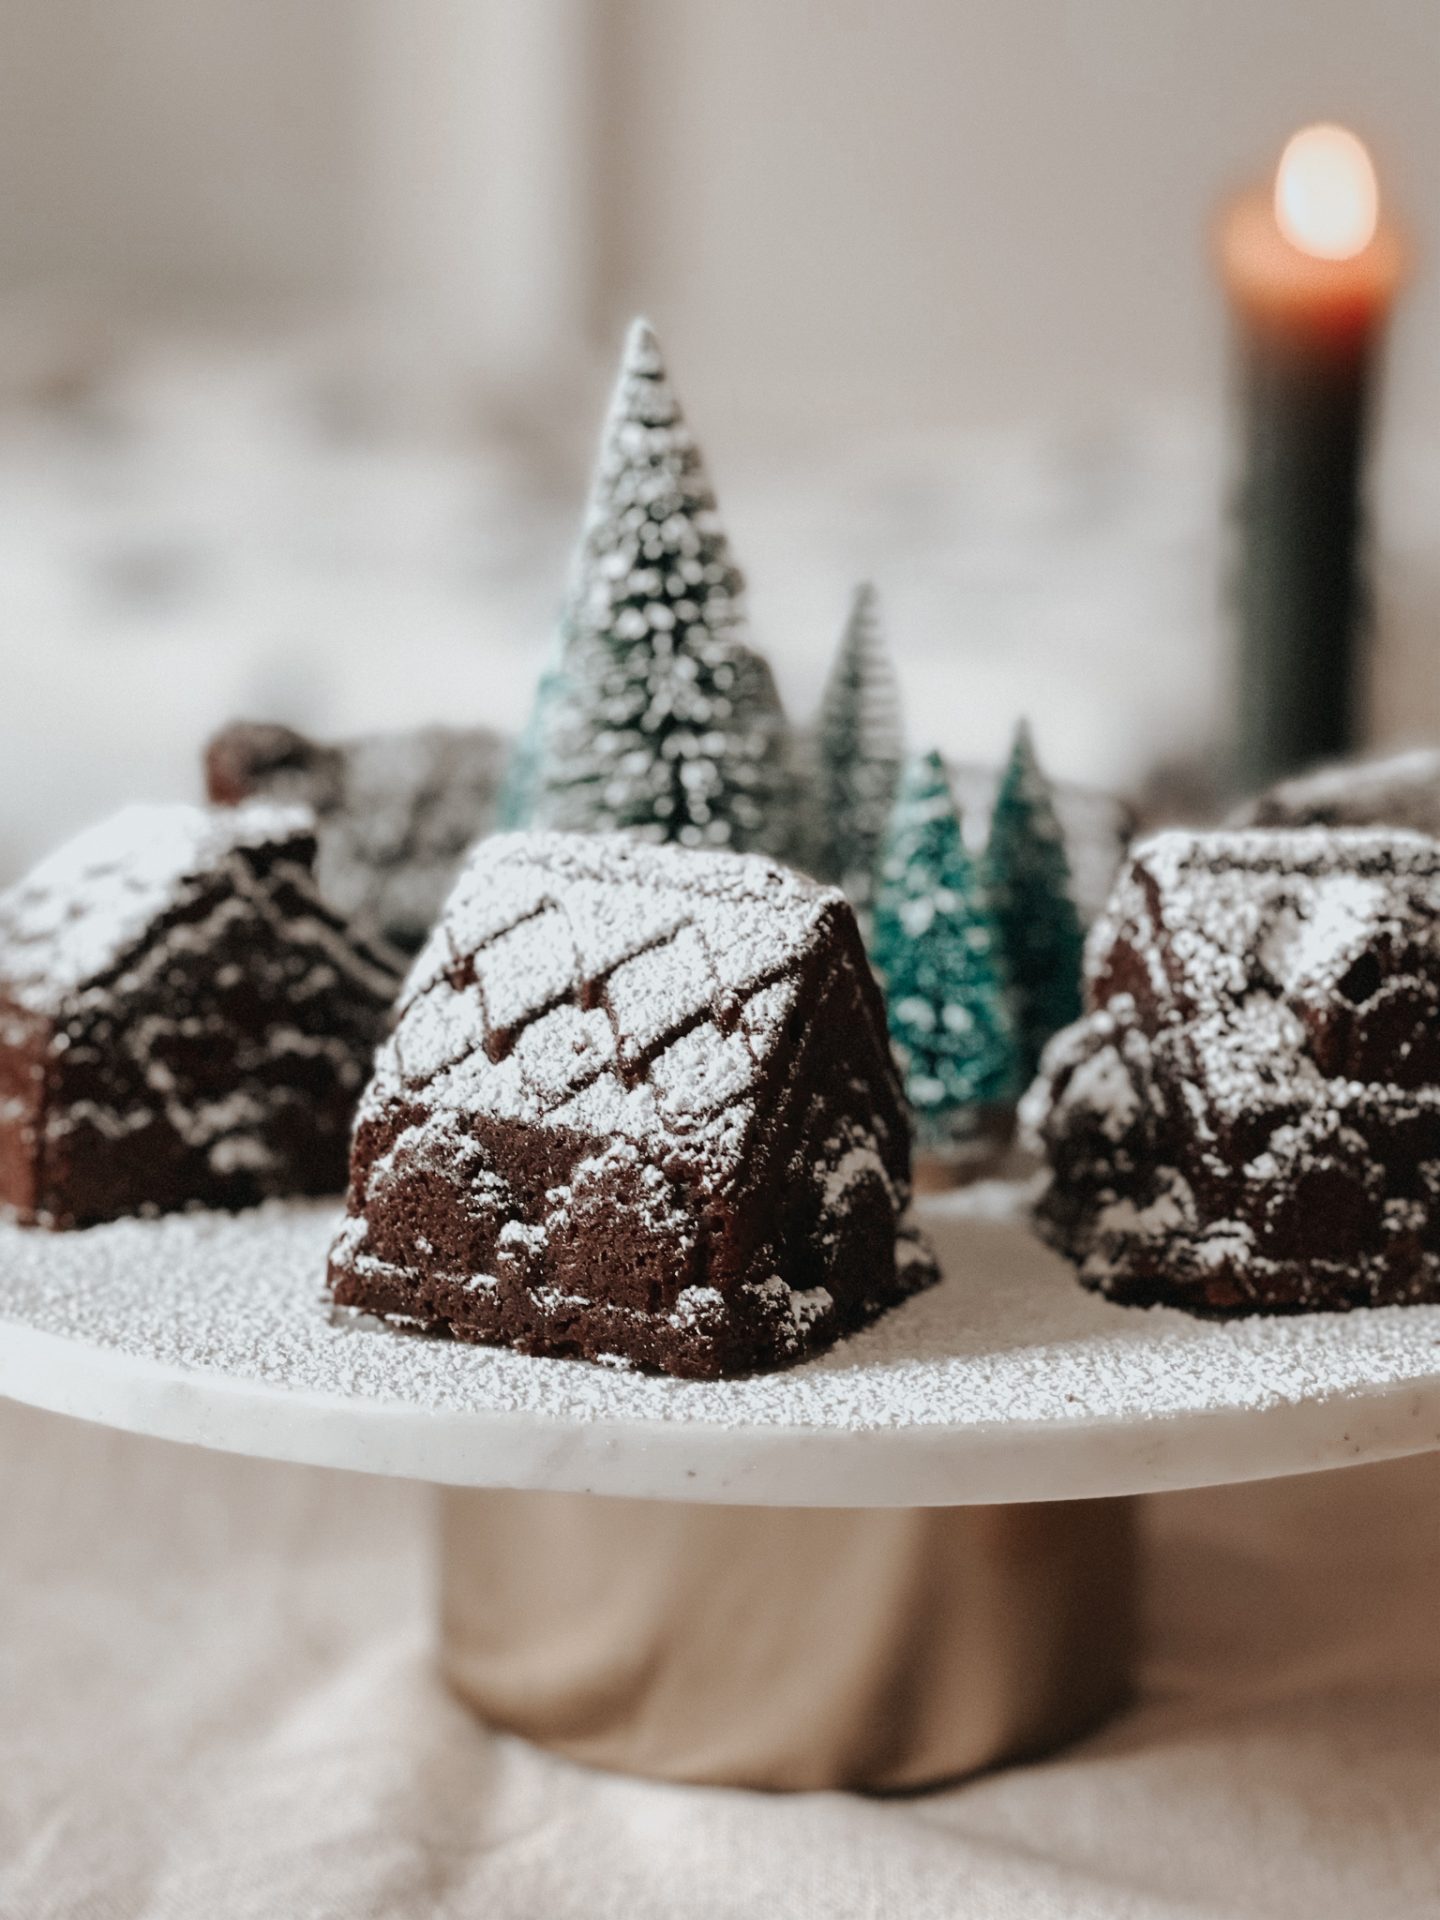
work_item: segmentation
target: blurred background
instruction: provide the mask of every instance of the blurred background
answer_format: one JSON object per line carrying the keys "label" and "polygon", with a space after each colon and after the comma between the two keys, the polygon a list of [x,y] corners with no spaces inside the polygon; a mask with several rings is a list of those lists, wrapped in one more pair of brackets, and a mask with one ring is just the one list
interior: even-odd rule
{"label": "blurred background", "polygon": [[1418,260],[1394,327],[1375,486],[1377,624],[1370,729],[1384,743],[1440,736],[1440,11],[1431,0],[1178,0],[507,0],[5,0],[0,38],[0,875],[122,798],[196,793],[202,738],[233,717],[278,719],[325,735],[433,720],[518,725],[547,646],[624,320],[643,309],[657,324],[751,586],[753,624],[795,712],[812,703],[855,580],[877,579],[916,745],[996,761],[1023,711],[1057,775],[1127,789],[1204,751],[1222,716],[1226,669],[1221,579],[1229,448],[1227,324],[1210,251],[1213,213],[1227,191],[1268,175],[1295,125],[1333,116],[1364,136]]}

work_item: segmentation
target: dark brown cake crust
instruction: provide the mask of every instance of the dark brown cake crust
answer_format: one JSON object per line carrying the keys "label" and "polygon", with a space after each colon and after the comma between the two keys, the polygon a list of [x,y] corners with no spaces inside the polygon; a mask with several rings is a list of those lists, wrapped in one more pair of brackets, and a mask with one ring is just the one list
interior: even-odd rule
{"label": "dark brown cake crust", "polygon": [[1163,835],[1139,849],[1093,938],[1089,956],[1091,1013],[1051,1044],[1023,1116],[1049,1158],[1052,1176],[1037,1210],[1042,1233],[1078,1265],[1083,1282],[1117,1300],[1227,1316],[1440,1300],[1440,844],[1417,835],[1307,832]]}
{"label": "dark brown cake crust", "polygon": [[877,991],[844,899],[756,857],[692,853],[612,836],[506,835],[476,850],[406,988],[399,1025],[363,1103],[354,1141],[348,1219],[331,1254],[330,1278],[335,1301],[472,1340],[707,1379],[790,1364],[852,1330],[936,1276],[903,1218],[909,1195],[909,1138]]}
{"label": "dark brown cake crust", "polygon": [[0,899],[0,1207],[23,1222],[61,1228],[195,1205],[234,1209],[274,1196],[333,1192],[343,1188],[350,1123],[399,979],[390,957],[360,944],[318,898],[311,874],[316,845],[305,816],[267,806],[216,814],[189,807],[136,807],[71,842]]}

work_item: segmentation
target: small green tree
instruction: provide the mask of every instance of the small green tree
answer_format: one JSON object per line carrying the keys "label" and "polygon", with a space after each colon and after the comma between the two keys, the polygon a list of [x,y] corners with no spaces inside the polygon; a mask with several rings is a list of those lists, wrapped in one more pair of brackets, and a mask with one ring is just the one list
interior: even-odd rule
{"label": "small green tree", "polygon": [[1019,1054],[1026,1079],[1033,1076],[1046,1041],[1081,1015],[1083,932],[1071,891],[1070,870],[1051,787],[1039,764],[1027,722],[1019,723],[994,806],[986,858],[987,874],[1015,1008]]}
{"label": "small green tree", "polygon": [[932,752],[905,765],[881,862],[874,917],[873,958],[886,992],[890,1031],[921,1142],[936,1146],[975,1130],[983,1109],[1007,1103],[1018,1091],[1014,1035],[995,925],[974,863],[965,848],[958,812],[941,755]]}
{"label": "small green tree", "polygon": [[538,723],[531,814],[533,824],[579,830],[622,829],[694,846],[768,847],[785,835],[786,726],[769,667],[744,643],[743,580],[730,555],[698,449],[672,392],[653,331],[639,320],[630,331],[602,444],[564,623],[564,655]]}
{"label": "small green tree", "polygon": [[855,908],[863,930],[869,939],[879,860],[900,776],[903,748],[898,689],[884,642],[874,586],[864,582],[856,590],[821,700],[816,731],[816,862],[818,876],[842,887]]}

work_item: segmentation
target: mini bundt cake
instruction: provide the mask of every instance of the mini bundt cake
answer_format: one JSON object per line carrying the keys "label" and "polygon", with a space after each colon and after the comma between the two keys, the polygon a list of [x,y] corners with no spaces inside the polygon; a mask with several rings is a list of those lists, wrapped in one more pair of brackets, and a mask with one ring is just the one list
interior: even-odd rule
{"label": "mini bundt cake", "polygon": [[1361,827],[1411,831],[1440,836],[1440,749],[1417,749],[1391,756],[1334,763],[1282,781],[1242,805],[1227,824],[1240,828]]}
{"label": "mini bundt cake", "polygon": [[478,1341],[706,1378],[788,1365],[853,1330],[936,1276],[907,1222],[911,1145],[879,996],[845,899],[762,858],[646,844],[626,836],[536,833],[499,836],[475,849],[403,991],[399,1021],[362,1103],[353,1149],[348,1217],[331,1252],[330,1275],[335,1302]]}
{"label": "mini bundt cake", "polygon": [[307,815],[260,803],[233,810],[134,805],[61,847],[0,898],[0,1207],[24,1222],[59,1228],[194,1205],[233,1209],[274,1196],[339,1191],[344,1184],[349,1127],[399,980],[392,957],[359,941],[319,899],[312,875],[316,843]]}
{"label": "mini bundt cake", "polygon": [[1084,1283],[1123,1303],[1167,1303],[1210,1314],[1327,1309],[1440,1299],[1440,843],[1411,833],[1312,832],[1163,833],[1137,850],[1090,942],[1087,965],[1090,1012],[1051,1043],[1023,1116],[1051,1165],[1037,1217],[1043,1234],[1078,1265]]}
{"label": "mini bundt cake", "polygon": [[231,806],[253,798],[306,806],[315,815],[319,850],[316,873],[323,896],[358,928],[413,955],[427,936],[471,843],[494,827],[502,777],[511,746],[504,736],[486,728],[455,729],[437,726],[322,743],[282,725],[236,722],[215,735],[205,747],[206,792],[213,803]]}

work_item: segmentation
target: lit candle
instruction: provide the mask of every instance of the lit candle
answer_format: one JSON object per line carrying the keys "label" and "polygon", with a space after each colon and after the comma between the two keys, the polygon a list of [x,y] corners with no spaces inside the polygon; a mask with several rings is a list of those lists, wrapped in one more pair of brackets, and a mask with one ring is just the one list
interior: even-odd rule
{"label": "lit candle", "polygon": [[1283,151],[1273,189],[1249,194],[1227,209],[1219,233],[1222,270],[1238,323],[1243,387],[1243,466],[1238,503],[1238,551],[1234,592],[1237,715],[1233,772],[1238,785],[1251,788],[1353,747],[1360,736],[1366,599],[1361,550],[1364,448],[1377,350],[1404,265],[1404,250],[1396,232],[1381,222],[1375,170],[1361,141],[1338,125],[1315,125],[1296,134]]}

